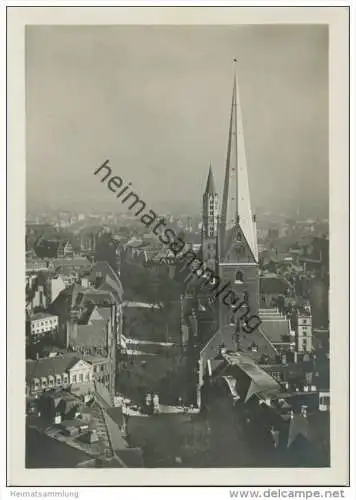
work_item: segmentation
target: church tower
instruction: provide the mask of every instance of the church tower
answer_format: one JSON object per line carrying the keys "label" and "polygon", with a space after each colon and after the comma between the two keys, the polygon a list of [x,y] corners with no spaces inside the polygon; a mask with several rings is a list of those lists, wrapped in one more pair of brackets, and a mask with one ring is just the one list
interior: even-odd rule
{"label": "church tower", "polygon": [[[251,209],[244,141],[241,111],[236,70],[236,60],[234,60],[235,69],[228,138],[228,145],[219,232],[219,247],[218,272],[221,282],[225,283],[230,282],[229,288],[238,299],[248,305],[249,314],[257,314],[259,306],[259,284],[256,221]],[[219,314],[220,327],[230,324],[239,324],[238,317],[246,311],[246,307],[242,308],[240,312],[235,313],[226,304],[230,299],[220,297]],[[225,304],[220,303],[224,300]]]}
{"label": "church tower", "polygon": [[216,191],[212,169],[210,165],[206,187],[203,197],[203,215],[202,238],[202,260],[207,267],[214,271],[216,266],[216,245],[217,231],[218,209],[218,196]]}

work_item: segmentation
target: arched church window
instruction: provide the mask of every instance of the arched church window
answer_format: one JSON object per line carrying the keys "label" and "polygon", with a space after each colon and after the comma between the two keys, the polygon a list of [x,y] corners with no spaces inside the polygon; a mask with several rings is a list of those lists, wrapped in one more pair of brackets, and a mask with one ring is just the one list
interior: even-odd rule
{"label": "arched church window", "polygon": [[237,271],[235,275],[235,282],[243,282],[244,280],[243,272],[241,271]]}

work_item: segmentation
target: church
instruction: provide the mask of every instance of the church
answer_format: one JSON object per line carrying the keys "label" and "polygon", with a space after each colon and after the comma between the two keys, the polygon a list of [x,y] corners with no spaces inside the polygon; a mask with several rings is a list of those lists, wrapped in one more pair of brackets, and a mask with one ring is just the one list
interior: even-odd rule
{"label": "church", "polygon": [[[265,316],[265,310],[259,310],[259,286],[260,282],[258,258],[256,219],[251,207],[248,177],[237,75],[235,68],[229,126],[224,185],[221,201],[216,189],[212,167],[210,166],[205,191],[203,195],[203,215],[201,237],[201,260],[207,268],[212,269],[219,283],[229,283],[229,293],[213,295],[207,288],[199,286],[199,275],[188,284],[182,302],[182,337],[185,348],[189,399],[193,404],[202,405],[202,390],[206,380],[212,380],[222,367],[233,361],[246,376],[250,386],[247,390],[249,397],[257,393],[279,393],[279,384],[257,365],[263,362],[273,364],[279,353],[260,327],[260,320],[255,328],[248,330],[243,326],[247,312],[244,307],[240,308],[236,307],[236,302],[247,305],[248,313],[258,319],[260,312]],[[278,316],[278,312],[270,310],[272,321]],[[226,358],[225,353],[235,354]]]}

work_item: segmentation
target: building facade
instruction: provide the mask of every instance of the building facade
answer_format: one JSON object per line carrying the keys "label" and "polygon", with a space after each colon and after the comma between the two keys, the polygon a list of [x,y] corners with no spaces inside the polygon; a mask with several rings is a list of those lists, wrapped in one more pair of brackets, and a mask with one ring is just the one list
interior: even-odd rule
{"label": "building facade", "polygon": [[313,351],[313,341],[312,318],[311,313],[307,311],[301,312],[297,310],[294,317],[295,333],[296,345],[296,349],[298,353],[309,353]]}
{"label": "building facade", "polygon": [[58,327],[58,316],[46,313],[39,312],[39,313],[34,314],[29,318],[28,323],[29,342],[33,344],[33,343],[37,343],[41,340],[47,337],[51,333],[56,334]]}
{"label": "building facade", "polygon": [[108,387],[109,383],[109,364],[106,358],[88,356],[81,358],[76,354],[72,353],[66,353],[66,354],[54,357],[26,361],[26,391],[28,395],[35,395],[48,390],[54,389],[69,388],[84,392],[90,392],[95,381],[99,382]]}

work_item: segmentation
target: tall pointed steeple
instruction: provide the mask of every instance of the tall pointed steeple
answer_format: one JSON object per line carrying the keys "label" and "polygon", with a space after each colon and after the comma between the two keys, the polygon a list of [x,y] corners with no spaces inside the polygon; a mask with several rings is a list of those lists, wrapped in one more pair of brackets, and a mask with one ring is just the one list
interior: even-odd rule
{"label": "tall pointed steeple", "polygon": [[218,207],[218,195],[215,188],[214,178],[212,168],[210,164],[206,187],[203,197],[203,216],[202,239],[202,254],[203,260],[206,266],[213,270],[215,269],[216,261],[216,237],[217,229]]}
{"label": "tall pointed steeple", "polygon": [[223,254],[227,250],[228,240],[231,240],[229,230],[239,226],[255,260],[258,260],[257,240],[256,229],[251,208],[246,158],[244,141],[243,128],[236,67],[237,62],[234,58],[234,64],[235,68],[234,75],[233,91],[228,139],[228,146],[226,162],[224,188],[223,193],[221,217],[221,241]]}
{"label": "tall pointed steeple", "polygon": [[212,169],[211,164],[210,164],[207,182],[205,192],[205,194],[216,194],[217,192],[216,193],[214,178]]}

